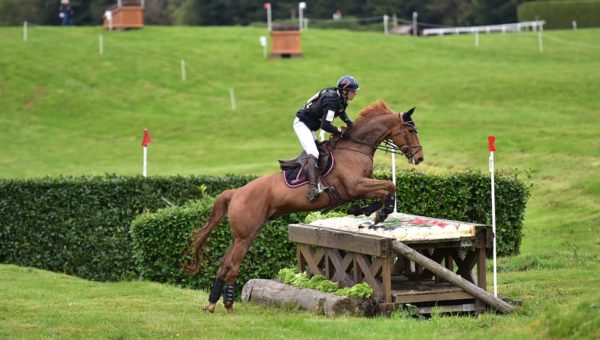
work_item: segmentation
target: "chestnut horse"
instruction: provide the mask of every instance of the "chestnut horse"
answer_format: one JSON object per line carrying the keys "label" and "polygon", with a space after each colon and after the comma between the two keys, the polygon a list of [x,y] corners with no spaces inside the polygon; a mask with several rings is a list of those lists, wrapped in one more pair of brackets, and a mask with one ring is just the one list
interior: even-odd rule
{"label": "chestnut horse", "polygon": [[[329,207],[332,203],[329,195],[322,193],[316,201],[310,203],[307,197],[308,185],[290,189],[284,182],[282,172],[258,178],[242,187],[237,189],[226,190],[217,196],[209,218],[202,228],[193,232],[190,239],[193,256],[193,263],[182,268],[191,275],[199,271],[201,256],[201,247],[211,233],[227,215],[231,228],[233,241],[222,260],[209,299],[209,304],[204,307],[204,311],[213,312],[216,304],[222,295],[227,312],[233,313],[234,285],[241,264],[248,250],[267,220],[289,213],[303,211],[312,211]],[[361,199],[379,199],[376,203],[366,208],[353,207],[352,214],[370,214],[384,205],[376,214],[375,223],[381,222],[393,211],[396,187],[391,181],[372,179],[373,156],[381,142],[392,143],[407,157],[409,162],[415,165],[423,161],[423,151],[418,139],[416,127],[411,117],[413,110],[403,113],[393,112],[384,102],[379,101],[363,109],[350,131],[350,139],[338,139],[334,144],[332,153],[335,160],[335,168],[321,180],[331,187],[335,187],[340,198],[339,202]]]}

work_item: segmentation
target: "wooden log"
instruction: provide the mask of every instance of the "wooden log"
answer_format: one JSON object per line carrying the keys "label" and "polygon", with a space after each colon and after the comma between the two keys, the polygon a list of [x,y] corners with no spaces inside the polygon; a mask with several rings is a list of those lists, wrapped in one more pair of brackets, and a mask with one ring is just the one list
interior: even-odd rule
{"label": "wooden log", "polygon": [[393,240],[392,243],[392,249],[404,257],[421,265],[437,275],[443,278],[453,284],[461,288],[474,297],[481,300],[490,306],[501,312],[507,313],[512,311],[513,307],[502,300],[489,293],[483,289],[468,281],[451,271],[445,268],[441,265],[414,250],[401,242]]}
{"label": "wooden log", "polygon": [[250,279],[244,286],[242,292],[242,301],[246,302],[250,301],[260,303],[279,306],[292,305],[299,306],[301,309],[314,312],[318,314],[332,316],[346,315],[359,316],[359,307],[355,300],[345,297],[305,288],[300,288],[284,284],[278,281],[262,279]]}

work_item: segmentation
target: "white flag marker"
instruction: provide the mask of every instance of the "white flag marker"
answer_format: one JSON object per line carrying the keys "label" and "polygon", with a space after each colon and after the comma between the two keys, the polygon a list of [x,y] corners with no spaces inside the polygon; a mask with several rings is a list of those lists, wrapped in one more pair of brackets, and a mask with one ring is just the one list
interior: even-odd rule
{"label": "white flag marker", "polygon": [[491,195],[492,217],[493,246],[493,282],[494,296],[497,297],[497,251],[496,247],[497,243],[496,222],[495,215],[495,195],[494,172],[494,153],[496,150],[494,143],[495,141],[495,136],[488,136],[488,148],[490,152],[489,161],[489,170],[491,174]]}
{"label": "white flag marker", "polygon": [[144,129],[143,139],[141,144],[143,148],[143,177],[147,177],[147,154],[148,156],[147,148],[148,146],[151,142],[151,137],[149,133],[148,129]]}

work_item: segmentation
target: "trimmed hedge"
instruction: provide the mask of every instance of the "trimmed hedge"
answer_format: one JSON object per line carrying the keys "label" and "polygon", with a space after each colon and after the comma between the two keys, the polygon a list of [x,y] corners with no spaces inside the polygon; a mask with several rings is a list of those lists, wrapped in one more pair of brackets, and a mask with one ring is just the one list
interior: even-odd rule
{"label": "trimmed hedge", "polygon": [[[221,255],[231,241],[228,224],[221,225],[209,239],[208,249],[215,249],[208,258],[211,263],[203,266],[203,272],[209,276],[196,282],[187,281],[179,269],[179,260],[175,261],[175,256],[182,256],[181,252],[190,228],[201,223],[209,203],[201,203],[202,209],[185,206],[194,217],[178,217],[178,207],[169,213],[175,222],[166,222],[161,228],[168,226],[177,231],[175,240],[162,246],[153,245],[175,231],[160,230],[156,235],[139,234],[139,244],[133,246],[129,230],[133,219],[145,211],[153,211],[173,205],[182,205],[205,194],[213,196],[226,189],[240,187],[255,178],[251,176],[126,177],[109,175],[97,177],[70,177],[27,179],[0,179],[0,263],[9,263],[61,272],[93,280],[116,280],[136,277],[140,273],[144,278],[166,282],[180,283],[197,287],[205,287],[214,275]],[[490,224],[489,175],[472,172],[443,175],[433,175],[409,171],[398,173],[398,210],[406,213]],[[496,209],[499,255],[518,255],[528,188],[515,174],[499,174],[496,178]],[[252,247],[258,256],[245,262],[242,277],[273,277],[279,269],[294,262],[287,240],[287,224],[302,221],[306,214],[294,214],[272,222],[258,235],[260,240]],[[388,178],[388,174],[376,174],[376,178]],[[139,262],[137,267],[134,259],[134,249]],[[144,250],[150,259],[143,260]],[[335,210],[345,211],[345,205]],[[193,226],[188,222],[195,217]],[[149,224],[152,219],[144,215]],[[167,213],[159,210],[159,216]]]}
{"label": "trimmed hedge", "polygon": [[0,262],[40,268],[95,280],[116,280],[135,277],[137,272],[132,256],[129,229],[132,220],[145,210],[154,210],[168,206],[167,201],[177,205],[200,197],[201,190],[213,196],[226,189],[240,186],[255,178],[250,176],[150,177],[127,177],[108,175],[108,176],[44,178],[22,180],[18,179],[0,179]]}
{"label": "trimmed hedge", "polygon": [[600,27],[600,1],[596,0],[581,0],[579,1],[537,1],[525,2],[519,5],[517,9],[518,17],[519,21],[531,21],[537,18],[546,21],[545,28],[572,28],[572,20],[576,20],[578,28],[593,27]]}
{"label": "trimmed hedge", "polygon": [[[230,226],[227,220],[215,229],[202,248],[203,257],[199,274],[191,277],[183,272],[180,266],[182,262],[190,263],[191,258],[187,247],[191,231],[199,227],[209,217],[214,201],[214,197],[207,197],[199,201],[189,202],[181,207],[172,207],[160,210],[155,213],[146,213],[139,216],[132,222],[131,229],[134,257],[142,278],[154,281],[175,284],[193,288],[211,288],[221,260],[232,241]],[[287,225],[303,220],[307,213],[301,213],[281,217],[266,224],[249,250],[241,266],[238,281],[240,285],[253,278],[273,278],[279,269],[293,265],[295,257],[295,246],[287,240]]]}

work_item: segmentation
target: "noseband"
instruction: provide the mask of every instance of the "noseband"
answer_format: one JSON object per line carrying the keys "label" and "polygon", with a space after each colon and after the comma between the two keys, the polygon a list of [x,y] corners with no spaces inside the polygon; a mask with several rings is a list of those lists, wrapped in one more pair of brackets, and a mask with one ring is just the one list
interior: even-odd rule
{"label": "noseband", "polygon": [[[402,126],[404,127],[397,132],[384,139],[385,146],[382,148],[378,146],[378,150],[384,150],[387,152],[403,155],[409,159],[415,157],[413,156],[423,148],[420,144],[415,145],[411,145],[408,136],[407,130],[414,131],[416,134],[416,129],[414,125],[406,122],[402,122]],[[402,133],[406,144],[398,149],[393,141],[393,137],[394,137]]]}

